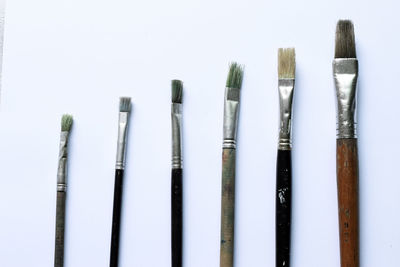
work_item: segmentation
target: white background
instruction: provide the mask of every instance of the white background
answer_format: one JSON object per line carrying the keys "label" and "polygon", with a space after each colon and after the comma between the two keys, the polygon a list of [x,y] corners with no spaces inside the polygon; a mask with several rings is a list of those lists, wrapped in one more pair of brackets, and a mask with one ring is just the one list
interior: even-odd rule
{"label": "white background", "polygon": [[335,102],[331,63],[333,58],[335,26],[338,19],[349,18],[354,21],[360,70],[358,99],[361,219],[361,267],[398,267],[400,254],[399,175],[396,167],[400,147],[398,143],[400,28],[399,6],[396,0],[367,1],[343,0],[336,1],[306,0],[271,1],[153,0],[142,1],[114,0],[13,0],[7,2],[3,81],[0,122],[0,267],[49,267],[53,265],[56,193],[56,177],[60,122],[62,113],[73,113],[75,120],[70,146],[69,182],[67,206],[66,267],[108,266],[111,224],[119,96],[132,96],[133,103],[124,194],[120,267],[170,267],[170,80],[176,78],[184,80],[184,267],[218,267],[219,261],[222,122],[224,88],[229,62],[234,60],[246,66],[242,94],[237,161],[236,240],[235,267],[274,266],[275,169],[278,117],[277,71],[277,47],[295,46],[297,54],[296,90],[294,111],[292,267],[339,267],[338,227],[335,164]]}

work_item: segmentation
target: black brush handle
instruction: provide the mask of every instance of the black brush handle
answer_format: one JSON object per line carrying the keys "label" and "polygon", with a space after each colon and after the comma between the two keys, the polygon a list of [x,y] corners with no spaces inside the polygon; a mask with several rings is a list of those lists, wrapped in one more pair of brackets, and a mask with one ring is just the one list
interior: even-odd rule
{"label": "black brush handle", "polygon": [[290,251],[291,229],[291,196],[292,186],[291,154],[291,150],[278,150],[277,157],[277,170],[276,193],[276,267],[290,267]]}
{"label": "black brush handle", "polygon": [[117,169],[115,177],[114,196],[113,208],[112,231],[111,242],[110,263],[110,267],[118,267],[119,249],[120,233],[121,211],[122,202],[123,184],[123,178],[124,170]]}
{"label": "black brush handle", "polygon": [[60,191],[57,192],[56,215],[56,222],[55,245],[55,253],[54,266],[57,267],[63,267],[64,263],[64,244],[65,222],[65,218],[66,196],[66,192]]}
{"label": "black brush handle", "polygon": [[183,220],[182,213],[182,169],[172,169],[171,192],[171,234],[172,256],[172,267],[182,267],[182,224]]}

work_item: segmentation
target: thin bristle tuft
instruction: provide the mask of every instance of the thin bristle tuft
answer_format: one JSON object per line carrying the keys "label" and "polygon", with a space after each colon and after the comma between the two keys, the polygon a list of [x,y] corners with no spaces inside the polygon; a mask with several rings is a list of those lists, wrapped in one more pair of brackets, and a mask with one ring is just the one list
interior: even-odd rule
{"label": "thin bristle tuft", "polygon": [[295,59],[295,49],[293,48],[279,48],[278,53],[278,73],[279,79],[294,79],[295,77],[295,68],[296,64]]}
{"label": "thin bristle tuft", "polygon": [[61,124],[61,130],[64,131],[70,131],[71,128],[73,123],[73,118],[72,116],[68,114],[64,114],[62,117]]}
{"label": "thin bristle tuft", "polygon": [[129,97],[121,97],[120,100],[119,108],[120,112],[130,112],[131,108],[131,98]]}
{"label": "thin bristle tuft", "polygon": [[243,76],[243,67],[235,62],[234,62],[230,64],[230,67],[228,76],[226,84],[226,87],[233,88],[241,89]]}
{"label": "thin bristle tuft", "polygon": [[171,85],[172,89],[171,100],[172,98],[172,103],[182,103],[183,85],[182,81],[178,80],[172,80]]}
{"label": "thin bristle tuft", "polygon": [[335,54],[335,58],[356,58],[355,36],[354,31],[354,27],[352,21],[348,20],[340,20],[337,24],[336,31]]}

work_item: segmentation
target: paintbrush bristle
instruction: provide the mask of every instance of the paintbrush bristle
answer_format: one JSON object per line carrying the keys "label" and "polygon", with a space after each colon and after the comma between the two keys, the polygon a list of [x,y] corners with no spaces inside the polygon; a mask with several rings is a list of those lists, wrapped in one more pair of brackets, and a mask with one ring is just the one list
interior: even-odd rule
{"label": "paintbrush bristle", "polygon": [[294,79],[295,77],[295,64],[296,66],[295,57],[295,49],[293,48],[279,48],[278,53],[278,73],[279,79]]}
{"label": "paintbrush bristle", "polygon": [[71,128],[73,123],[73,118],[72,116],[68,114],[64,114],[62,117],[61,124],[61,130],[64,131],[70,131]]}
{"label": "paintbrush bristle", "polygon": [[120,99],[119,108],[120,112],[130,112],[131,108],[131,98],[129,97],[121,97]]}
{"label": "paintbrush bristle", "polygon": [[243,67],[237,63],[235,62],[234,62],[230,64],[230,66],[229,73],[227,78],[226,87],[231,88],[241,89],[243,76]]}
{"label": "paintbrush bristle", "polygon": [[183,85],[182,81],[178,80],[172,80],[171,84],[172,90],[171,99],[173,104],[174,103],[182,103]]}
{"label": "paintbrush bristle", "polygon": [[352,21],[348,20],[339,20],[337,24],[336,32],[335,53],[335,58],[356,58],[356,51],[355,42],[354,27]]}

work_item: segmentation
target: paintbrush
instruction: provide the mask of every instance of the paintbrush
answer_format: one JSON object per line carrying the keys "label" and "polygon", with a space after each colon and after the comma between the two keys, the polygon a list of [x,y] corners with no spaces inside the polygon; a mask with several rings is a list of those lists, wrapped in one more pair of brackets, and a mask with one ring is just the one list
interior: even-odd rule
{"label": "paintbrush", "polygon": [[172,267],[182,267],[182,262],[182,203],[182,149],[181,145],[182,143],[182,101],[183,85],[181,80],[172,80],[172,93],[171,98],[172,102],[171,109],[172,135],[172,161],[171,184],[171,231]]}
{"label": "paintbrush", "polygon": [[290,251],[291,229],[291,204],[292,182],[291,153],[292,146],[291,137],[291,128],[292,108],[295,80],[295,48],[288,48],[284,49],[280,48],[278,51],[278,81],[280,112],[279,136],[277,156],[276,177],[276,267],[290,267]]}
{"label": "paintbrush", "polygon": [[117,146],[116,169],[115,176],[114,197],[113,208],[112,229],[110,259],[110,267],[118,267],[119,251],[120,229],[121,215],[122,201],[123,185],[123,181],[125,165],[125,160],[127,140],[128,127],[131,108],[131,99],[128,97],[121,97],[119,105],[119,117],[118,140]]}
{"label": "paintbrush", "polygon": [[59,156],[57,178],[57,192],[56,215],[56,220],[55,243],[55,250],[54,267],[62,267],[64,264],[64,244],[65,222],[66,193],[67,189],[67,170],[68,148],[69,137],[71,129],[73,123],[73,119],[71,115],[63,115],[61,122],[61,130],[59,152]]}
{"label": "paintbrush", "polygon": [[243,71],[243,67],[235,63],[231,63],[226,85],[224,107],[223,132],[222,174],[222,185],[221,220],[221,232],[220,255],[220,267],[233,267],[234,253],[234,228],[235,190],[235,176],[236,154],[236,141],[238,122],[240,95],[240,90],[242,85]]}
{"label": "paintbrush", "polygon": [[358,61],[356,57],[356,52],[354,32],[354,28],[352,22],[348,20],[340,20],[337,25],[336,32],[335,57],[333,61],[333,73],[336,90],[337,100],[337,176],[338,198],[339,224],[341,264],[342,267],[359,267],[359,218],[358,195],[358,162],[357,139],[355,115],[356,101],[356,89],[358,74]]}

